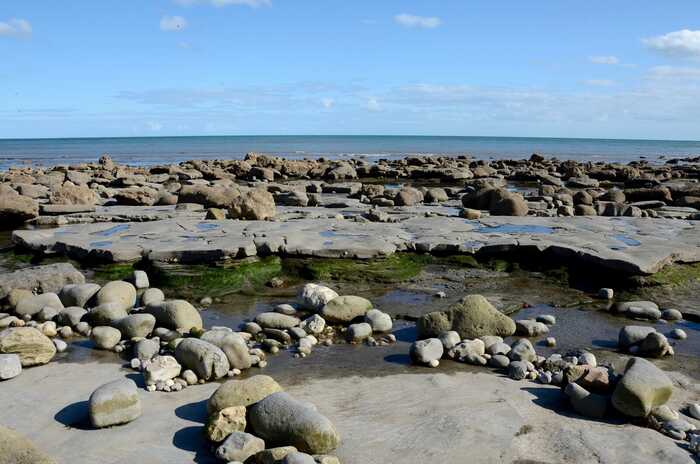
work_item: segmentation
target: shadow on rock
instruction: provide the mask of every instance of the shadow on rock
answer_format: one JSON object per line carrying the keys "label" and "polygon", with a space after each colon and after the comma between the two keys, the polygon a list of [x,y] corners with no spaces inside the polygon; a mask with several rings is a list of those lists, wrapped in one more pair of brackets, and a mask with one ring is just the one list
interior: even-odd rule
{"label": "shadow on rock", "polygon": [[82,430],[94,430],[89,418],[88,401],[80,401],[71,404],[65,407],[55,414],[54,419],[68,428],[72,428]]}
{"label": "shadow on rock", "polygon": [[613,425],[620,425],[631,422],[615,410],[610,403],[608,403],[607,416],[602,419],[588,417],[580,414],[574,411],[567,398],[559,388],[531,387],[525,387],[521,389],[535,396],[534,403],[541,407],[549,410],[567,418],[586,420]]}
{"label": "shadow on rock", "polygon": [[190,426],[177,431],[173,437],[172,443],[176,447],[182,450],[196,453],[192,462],[200,464],[219,463],[222,461],[217,460],[211,450],[211,445],[204,435],[202,426]]}
{"label": "shadow on rock", "polygon": [[[207,399],[183,405],[175,409],[175,415],[182,419],[205,424],[208,418],[207,405],[208,400]],[[202,433],[200,429],[200,434]]]}
{"label": "shadow on rock", "polygon": [[605,349],[614,350],[618,349],[618,344],[616,340],[602,339],[595,339],[591,342],[594,347]]}
{"label": "shadow on rock", "polygon": [[125,376],[125,377],[134,381],[139,389],[144,389],[147,387],[146,386],[143,375],[139,373],[130,373]]}

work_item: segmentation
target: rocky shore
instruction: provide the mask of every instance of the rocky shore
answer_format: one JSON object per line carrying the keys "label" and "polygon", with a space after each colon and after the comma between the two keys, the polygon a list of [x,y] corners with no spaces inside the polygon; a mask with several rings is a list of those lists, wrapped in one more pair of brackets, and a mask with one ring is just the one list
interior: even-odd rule
{"label": "rocky shore", "polygon": [[[100,453],[81,433],[100,437],[108,463],[135,459],[128,441],[156,440],[164,456],[145,451],[149,462],[211,462],[248,463],[458,462],[470,449],[475,462],[623,462],[692,462],[700,448],[700,390],[695,376],[673,370],[697,365],[695,308],[679,310],[660,302],[632,297],[625,285],[674,274],[677,265],[700,262],[700,165],[697,160],[671,160],[664,165],[561,162],[534,155],[528,160],[488,162],[458,158],[426,157],[369,163],[365,161],[288,160],[251,153],[245,160],[191,161],[178,165],[137,168],[115,165],[106,155],[94,164],[44,169],[14,169],[1,174],[0,218],[14,230],[9,254],[30,253],[32,263],[0,274],[0,387],[12,416],[0,420],[0,462],[94,462],[73,452],[63,436],[99,457]],[[495,284],[486,297],[473,291],[476,279],[506,279],[499,271],[534,264],[537,269],[580,268],[588,275],[586,293],[575,290],[602,313],[574,318],[564,309],[535,310],[523,301],[516,308],[503,306],[499,294],[518,292]],[[445,266],[416,303],[382,297],[380,304],[362,288],[418,280],[428,266]],[[233,307],[240,292],[276,295],[233,325],[220,310],[222,299],[204,277],[214,280]],[[313,357],[342,366],[355,359],[351,374],[314,379]],[[58,392],[37,410],[46,431],[33,428],[29,400],[49,391]],[[118,278],[98,279],[92,268],[106,264],[124,272]],[[596,329],[601,322],[616,338],[601,341]],[[167,273],[175,266],[197,269],[181,277]],[[179,286],[199,287],[198,297],[186,298]],[[383,374],[384,362],[402,367]],[[65,376],[79,377],[72,392]],[[166,411],[175,409],[176,421],[168,420]],[[361,364],[380,356],[376,367]],[[568,293],[572,281],[557,283]],[[548,303],[543,292],[533,304]],[[582,326],[564,327],[576,319]]]}

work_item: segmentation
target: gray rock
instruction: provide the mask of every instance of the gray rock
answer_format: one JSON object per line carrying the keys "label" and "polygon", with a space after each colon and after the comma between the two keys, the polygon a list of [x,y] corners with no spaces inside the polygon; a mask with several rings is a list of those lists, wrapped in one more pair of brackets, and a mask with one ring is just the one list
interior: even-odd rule
{"label": "gray rock", "polygon": [[496,309],[482,295],[468,295],[444,312],[429,313],[419,318],[417,322],[418,337],[423,338],[438,336],[441,332],[449,330],[457,331],[462,339],[473,339],[486,335],[509,336],[514,334],[516,329],[514,321]]}
{"label": "gray rock", "polygon": [[379,310],[375,309],[370,309],[365,315],[365,322],[369,323],[371,327],[373,332],[388,332],[392,331],[393,323],[390,315]]}
{"label": "gray rock", "polygon": [[146,385],[154,385],[159,382],[165,382],[175,378],[180,374],[182,367],[173,356],[157,356],[145,363],[145,367],[143,371],[144,378]]}
{"label": "gray rock", "polygon": [[271,394],[282,391],[281,386],[271,377],[264,375],[257,375],[241,380],[230,380],[219,386],[217,390],[213,393],[208,402],[207,407],[209,414],[231,407],[240,406],[247,407],[262,400]]}
{"label": "gray rock", "polygon": [[549,332],[548,326],[544,323],[529,319],[519,320],[515,321],[516,325],[516,335],[531,337],[535,337],[543,335]]}
{"label": "gray rock", "polygon": [[362,322],[364,323],[351,324],[348,328],[347,333],[347,337],[349,341],[354,342],[360,342],[368,338],[372,335],[372,328],[369,323]]}
{"label": "gray rock", "polygon": [[662,310],[661,318],[668,321],[676,321],[684,319],[682,314],[679,310],[673,309],[667,309],[663,311]]}
{"label": "gray rock", "polygon": [[160,344],[158,341],[150,339],[141,340],[134,344],[133,351],[134,357],[141,361],[146,361],[150,360],[159,353],[160,349]]}
{"label": "gray rock", "polygon": [[274,313],[275,312],[287,315],[292,316],[296,315],[297,311],[292,305],[288,304],[279,304],[281,305],[277,305],[274,309]]}
{"label": "gray rock", "polygon": [[59,325],[64,325],[72,327],[76,326],[88,312],[81,307],[71,306],[65,308],[58,313],[56,320]]}
{"label": "gray rock", "polygon": [[301,308],[313,311],[318,311],[330,301],[339,296],[336,292],[329,288],[318,284],[309,283],[302,288],[297,296],[297,299]]}
{"label": "gray rock", "polygon": [[58,353],[61,353],[66,351],[68,347],[68,345],[65,341],[55,338],[52,341]]}
{"label": "gray rock", "polygon": [[502,368],[500,369],[506,368],[510,365],[510,361],[507,356],[498,354],[492,356],[488,361],[489,366],[497,368]]}
{"label": "gray rock", "polygon": [[141,303],[143,306],[147,306],[151,304],[155,304],[163,302],[165,298],[163,291],[157,288],[147,288],[141,296]]}
{"label": "gray rock", "polygon": [[81,284],[85,282],[85,276],[80,272],[70,263],[57,263],[55,264],[43,265],[0,274],[0,299],[6,297],[12,289],[21,289],[32,290],[37,289],[40,293],[59,292],[66,284]]}
{"label": "gray rock", "polygon": [[508,367],[508,375],[511,379],[518,380],[523,380],[527,375],[528,371],[528,367],[526,362],[522,361],[511,361]]}
{"label": "gray rock", "polygon": [[642,319],[657,320],[661,317],[661,312],[655,303],[648,301],[633,301],[631,302],[621,302],[616,304],[615,308],[617,312],[624,313],[630,317]]}
{"label": "gray rock", "polygon": [[222,378],[227,375],[230,369],[230,365],[227,357],[223,351],[217,346],[203,340],[192,338],[186,338],[180,342],[175,350],[175,359],[186,368],[190,369],[195,372],[199,379],[212,380]]}
{"label": "gray rock", "polygon": [[89,417],[94,427],[100,428],[123,424],[133,421],[140,416],[142,412],[141,403],[138,394],[137,387],[134,381],[129,379],[119,379],[103,385],[93,392],[89,399]]}
{"label": "gray rock", "polygon": [[85,307],[88,303],[97,293],[102,288],[98,285],[93,283],[87,283],[85,284],[69,284],[64,286],[60,291],[59,296],[64,306],[69,307]]}
{"label": "gray rock", "polygon": [[300,319],[294,316],[284,314],[276,312],[265,312],[256,316],[255,320],[261,327],[266,328],[279,329],[283,330],[298,326],[301,322]]}
{"label": "gray rock", "polygon": [[236,431],[228,436],[224,441],[216,450],[216,455],[219,459],[230,462],[243,462],[247,460],[252,456],[265,449],[265,442],[261,439],[253,435],[244,432]]}
{"label": "gray rock", "polygon": [[618,346],[624,350],[643,341],[648,335],[655,332],[655,328],[646,326],[625,326],[620,330],[618,338]]}
{"label": "gray rock", "polygon": [[573,407],[577,412],[587,417],[598,418],[602,418],[606,415],[608,404],[608,398],[602,395],[591,393],[576,383],[569,383],[565,388],[564,392],[568,396]]}
{"label": "gray rock", "polygon": [[201,329],[203,326],[202,318],[198,310],[188,302],[184,300],[167,300],[162,302],[149,304],[145,307],[144,312],[151,314],[156,318],[156,322],[159,327],[163,327],[174,330],[185,331],[189,331],[193,328]]}
{"label": "gray rock", "polygon": [[333,424],[312,405],[295,399],[284,392],[278,392],[270,395],[249,408],[249,417],[252,430],[269,444],[280,446],[288,445],[295,446],[299,451],[315,454],[321,454],[330,452],[338,446],[340,438]]}
{"label": "gray rock", "polygon": [[121,332],[115,328],[107,326],[99,326],[93,328],[91,332],[91,339],[98,349],[112,350],[117,345],[121,339]]}
{"label": "gray rock", "polygon": [[32,327],[15,327],[5,329],[0,332],[0,353],[5,354],[18,354],[23,367],[29,367],[47,363],[53,358],[56,353],[56,348],[49,338],[40,331]]}
{"label": "gray rock", "polygon": [[129,340],[133,338],[142,338],[146,337],[152,333],[155,327],[156,321],[155,317],[151,314],[145,313],[134,313],[115,322],[114,325],[122,334],[124,339]]}
{"label": "gray rock", "polygon": [[35,316],[36,320],[41,322],[52,321],[58,314],[59,310],[53,307],[49,306],[44,306]]}
{"label": "gray rock", "polygon": [[503,342],[499,342],[491,345],[486,349],[486,352],[491,355],[507,355],[511,351],[511,347],[507,344]]}
{"label": "gray rock", "polygon": [[213,344],[220,348],[225,354],[229,362],[231,368],[243,370],[251,367],[251,361],[247,344],[241,335],[235,332],[222,330],[210,330],[201,335],[200,339]]}
{"label": "gray rock", "polygon": [[311,334],[316,335],[321,334],[324,330],[326,326],[326,321],[319,314],[314,314],[301,322],[300,326],[307,334]]}
{"label": "gray rock", "polygon": [[60,311],[64,307],[56,293],[45,293],[43,294],[37,295],[20,300],[15,310],[15,311],[19,316],[34,315],[40,312],[44,307],[48,306]]}
{"label": "gray rock", "polygon": [[681,329],[675,328],[677,329],[673,329],[670,333],[670,336],[675,339],[682,340],[686,339],[687,335],[685,331]]}
{"label": "gray rock", "polygon": [[438,337],[442,344],[444,349],[444,351],[448,351],[453,348],[462,341],[458,333],[454,331],[446,331],[441,333]]}
{"label": "gray rock", "polygon": [[409,354],[414,363],[427,364],[432,361],[439,360],[442,356],[444,351],[442,342],[437,337],[424,340],[419,340],[413,343],[410,348]]}
{"label": "gray rock", "polygon": [[22,367],[20,358],[18,354],[0,354],[0,380],[6,380],[11,379],[19,375],[22,371]]}
{"label": "gray rock", "polygon": [[688,406],[688,411],[689,415],[695,419],[700,420],[700,404],[696,403],[693,403]]}
{"label": "gray rock", "polygon": [[149,279],[147,273],[141,270],[134,270],[132,278],[133,284],[136,289],[145,289],[150,286]]}
{"label": "gray rock", "polygon": [[111,325],[128,316],[127,310],[123,308],[121,304],[117,302],[112,302],[99,305],[91,309],[85,317],[92,326],[105,325]]}
{"label": "gray rock", "polygon": [[649,361],[641,358],[631,358],[627,363],[625,372],[615,388],[612,397],[612,404],[619,412],[632,417],[646,417],[654,407],[660,406],[666,403],[672,395],[673,386],[671,381],[666,374]]}
{"label": "gray rock", "polygon": [[532,362],[536,360],[537,356],[533,346],[529,340],[525,339],[519,339],[511,346],[511,350],[508,352],[508,356],[511,361],[525,361]]}
{"label": "gray rock", "polygon": [[316,464],[316,461],[313,456],[305,453],[295,452],[291,452],[286,455],[282,462],[284,464]]}
{"label": "gray rock", "polygon": [[346,295],[336,297],[323,306],[320,313],[323,318],[328,322],[334,324],[346,324],[357,318],[363,318],[372,307],[372,303],[368,300],[358,296]]}
{"label": "gray rock", "polygon": [[136,290],[132,284],[124,281],[111,281],[99,290],[96,296],[96,302],[98,305],[102,305],[106,303],[113,303],[119,308],[125,311],[127,311],[134,307],[136,302],[137,294]]}
{"label": "gray rock", "polygon": [[652,332],[640,343],[638,345],[638,354],[649,357],[655,357],[657,358],[673,354],[673,350],[667,339],[663,334],[656,332]]}
{"label": "gray rock", "polygon": [[487,365],[487,360],[484,356],[485,353],[484,342],[478,338],[474,340],[466,340],[462,341],[454,347],[448,352],[449,356],[460,361],[475,365]]}

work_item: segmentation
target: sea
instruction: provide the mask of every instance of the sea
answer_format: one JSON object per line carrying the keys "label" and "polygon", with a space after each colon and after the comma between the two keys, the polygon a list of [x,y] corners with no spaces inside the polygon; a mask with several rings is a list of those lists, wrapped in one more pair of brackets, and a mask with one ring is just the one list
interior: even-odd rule
{"label": "sea", "polygon": [[96,161],[102,154],[109,154],[116,162],[136,166],[145,166],[175,163],[195,159],[240,159],[250,152],[264,153],[295,159],[324,157],[330,159],[356,158],[377,159],[394,159],[412,155],[444,155],[451,156],[468,155],[476,159],[524,159],[535,153],[549,157],[596,162],[601,161],[625,163],[643,159],[652,162],[662,162],[667,159],[700,155],[700,141],[642,140],[608,139],[451,136],[331,136],[286,135],[282,136],[207,136],[23,139],[0,139],[0,170],[30,165],[40,166],[70,165]]}

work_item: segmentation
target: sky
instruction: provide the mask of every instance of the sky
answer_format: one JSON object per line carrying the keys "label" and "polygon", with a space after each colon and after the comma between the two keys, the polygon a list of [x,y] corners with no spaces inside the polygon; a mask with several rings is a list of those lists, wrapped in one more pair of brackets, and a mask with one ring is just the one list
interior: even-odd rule
{"label": "sky", "polygon": [[0,0],[0,138],[204,135],[308,134],[455,135],[621,138],[700,140],[700,1],[696,0],[590,0],[583,2],[556,0],[402,0],[98,0]]}

